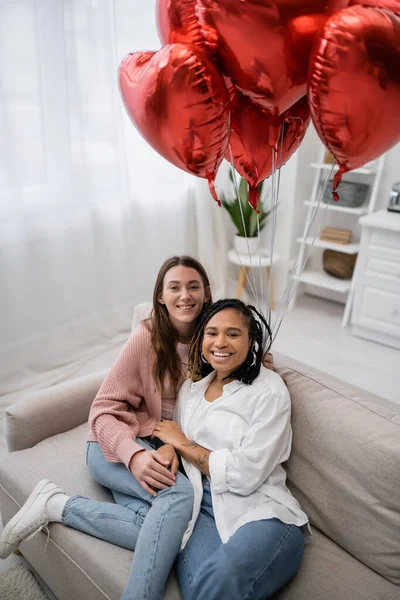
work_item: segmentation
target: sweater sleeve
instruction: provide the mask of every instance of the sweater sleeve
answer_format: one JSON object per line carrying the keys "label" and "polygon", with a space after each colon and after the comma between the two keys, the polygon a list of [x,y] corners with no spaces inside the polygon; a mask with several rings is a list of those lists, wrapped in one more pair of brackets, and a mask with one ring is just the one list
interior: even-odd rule
{"label": "sweater sleeve", "polygon": [[229,491],[236,494],[247,496],[256,490],[265,482],[277,465],[288,459],[290,453],[292,436],[290,418],[290,397],[286,388],[280,391],[276,391],[271,394],[261,394],[253,414],[253,420],[238,449],[234,450],[222,449],[211,452],[209,459],[209,466],[213,490],[217,494]]}
{"label": "sweater sleeve", "polygon": [[151,348],[149,340],[149,332],[141,324],[132,333],[103,383],[92,405],[89,416],[89,423],[103,452],[106,459],[111,462],[123,462],[128,468],[132,456],[137,452],[144,448],[135,442],[139,431],[139,425],[136,410],[143,399],[143,386],[142,375],[144,367],[149,365]]}

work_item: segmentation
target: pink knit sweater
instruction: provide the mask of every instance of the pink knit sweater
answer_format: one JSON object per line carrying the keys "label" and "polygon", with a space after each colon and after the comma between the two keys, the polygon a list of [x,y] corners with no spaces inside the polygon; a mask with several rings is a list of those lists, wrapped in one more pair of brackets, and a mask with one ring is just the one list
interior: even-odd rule
{"label": "pink knit sweater", "polygon": [[141,323],[132,333],[101,387],[92,405],[89,416],[90,432],[88,441],[98,441],[106,459],[111,462],[123,462],[128,468],[132,456],[138,451],[143,449],[136,442],[136,437],[144,437],[152,434],[154,427],[161,419],[161,395],[153,376],[153,367],[156,355],[151,342],[151,332]]}

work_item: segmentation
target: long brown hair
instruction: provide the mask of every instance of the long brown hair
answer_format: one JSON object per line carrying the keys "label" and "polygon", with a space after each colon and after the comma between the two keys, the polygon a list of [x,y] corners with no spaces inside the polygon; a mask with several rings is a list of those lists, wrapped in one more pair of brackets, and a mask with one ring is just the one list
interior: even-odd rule
{"label": "long brown hair", "polygon": [[159,303],[159,298],[163,290],[163,284],[165,275],[172,267],[181,266],[192,268],[198,272],[201,277],[205,291],[210,290],[209,301],[204,302],[202,310],[198,318],[198,321],[207,309],[212,305],[212,301],[209,278],[204,268],[199,261],[189,256],[173,256],[164,262],[159,271],[154,288],[153,297],[153,307],[150,319],[151,331],[151,341],[157,356],[154,367],[154,377],[162,392],[166,378],[168,377],[176,393],[182,378],[182,364],[176,348],[179,337],[178,331],[171,322],[168,311],[165,305]]}

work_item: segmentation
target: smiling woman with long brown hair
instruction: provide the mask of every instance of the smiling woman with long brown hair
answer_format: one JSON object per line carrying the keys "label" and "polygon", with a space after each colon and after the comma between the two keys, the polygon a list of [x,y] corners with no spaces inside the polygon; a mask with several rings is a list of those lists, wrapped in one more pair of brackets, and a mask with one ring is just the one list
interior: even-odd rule
{"label": "smiling woman with long brown hair", "polygon": [[[154,376],[160,387],[164,386],[164,380],[168,378],[176,392],[182,379],[182,362],[177,350],[177,343],[190,343],[196,322],[192,319],[197,310],[192,297],[190,300],[191,304],[188,306],[178,303],[175,307],[173,303],[179,290],[179,282],[174,279],[175,271],[169,272],[173,267],[184,267],[195,270],[200,277],[188,282],[189,291],[197,293],[202,286],[207,294],[204,298],[199,317],[212,303],[212,299],[209,279],[204,267],[194,258],[187,256],[175,256],[165,261],[158,274],[154,288],[153,297],[153,308],[151,317],[146,323],[151,332],[151,341],[157,355],[157,359],[154,364]],[[184,321],[187,325],[187,335],[183,330]],[[167,302],[170,296],[173,302]],[[187,301],[183,297],[182,302]]]}

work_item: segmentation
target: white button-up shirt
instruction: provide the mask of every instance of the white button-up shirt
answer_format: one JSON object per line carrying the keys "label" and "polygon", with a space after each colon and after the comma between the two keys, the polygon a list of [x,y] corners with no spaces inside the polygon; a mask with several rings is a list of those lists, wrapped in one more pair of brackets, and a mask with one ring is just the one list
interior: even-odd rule
{"label": "white button-up shirt", "polygon": [[[236,380],[223,386],[223,395],[212,402],[207,402],[204,396],[208,386],[215,376],[215,371],[199,382],[193,383],[188,380],[183,384],[179,393],[174,417],[184,433],[189,439],[211,451],[209,459],[210,483],[216,527],[224,544],[237,529],[248,522],[276,517],[285,523],[303,526],[309,521],[297,501],[286,487],[286,474],[281,464],[290,457],[292,434],[290,421],[291,405],[289,393],[281,378],[271,370],[261,367],[260,374],[250,386]],[[200,511],[203,490],[201,473],[194,465],[183,459],[185,470],[194,488],[194,505],[192,518],[182,540],[182,549],[190,536]]]}

